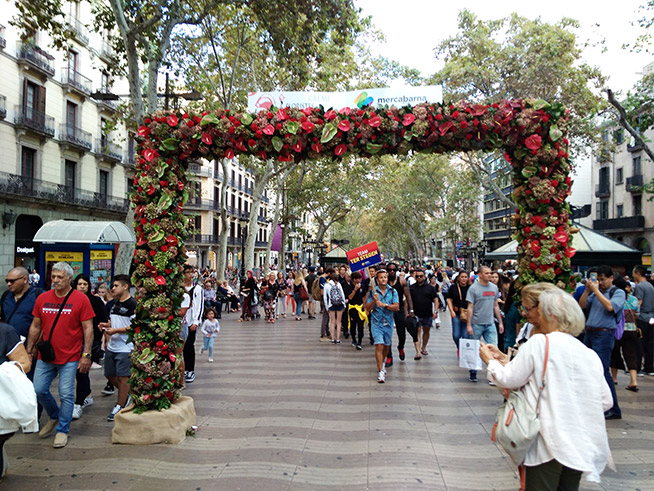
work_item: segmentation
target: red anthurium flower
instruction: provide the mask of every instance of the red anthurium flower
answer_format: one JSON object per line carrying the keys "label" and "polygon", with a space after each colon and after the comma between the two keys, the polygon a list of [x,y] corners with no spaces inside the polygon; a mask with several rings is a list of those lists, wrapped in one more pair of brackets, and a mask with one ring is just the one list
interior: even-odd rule
{"label": "red anthurium flower", "polygon": [[167,122],[169,126],[173,127],[177,126],[178,122],[178,118],[177,116],[173,114],[174,115],[169,115],[167,119]]}
{"label": "red anthurium flower", "polygon": [[554,238],[557,242],[564,244],[568,242],[569,238],[569,236],[567,232],[563,231],[559,231],[555,233]]}
{"label": "red anthurium flower", "polygon": [[225,158],[229,159],[233,159],[235,155],[233,150],[230,148],[228,148],[225,153]]}
{"label": "red anthurium flower", "polygon": [[414,122],[416,118],[415,119],[415,115],[411,113],[408,113],[403,116],[403,120],[402,123],[404,126],[408,126]]}
{"label": "red anthurium flower", "polygon": [[144,125],[143,125],[139,127],[137,132],[139,137],[147,137],[150,133],[151,132],[150,128]]}
{"label": "red anthurium flower", "polygon": [[211,135],[210,135],[207,133],[203,133],[202,138],[201,136],[201,141],[207,145],[211,145],[213,142]]}
{"label": "red anthurium flower", "polygon": [[147,192],[148,195],[150,195],[154,194],[156,190],[155,189],[153,185],[151,184],[148,189]]}
{"label": "red anthurium flower", "polygon": [[573,247],[569,247],[564,250],[565,255],[569,258],[572,258],[576,253],[576,249],[575,249]]}
{"label": "red anthurium flower", "polygon": [[173,235],[170,235],[166,237],[166,242],[167,242],[169,246],[176,246],[178,245],[178,241],[177,237]]}
{"label": "red anthurium flower", "polygon": [[338,127],[339,130],[346,132],[350,130],[350,121],[348,120],[343,120],[339,122]]}
{"label": "red anthurium flower", "polygon": [[281,162],[289,162],[293,161],[293,157],[289,154],[285,154],[287,155],[281,155],[278,157],[278,161]]}
{"label": "red anthurium flower", "polygon": [[279,109],[276,114],[277,119],[283,121],[289,118],[288,117],[288,116],[285,110],[286,109]]}
{"label": "red anthurium flower", "polygon": [[330,109],[325,115],[325,119],[329,121],[330,121],[336,118],[337,117],[337,113],[334,110]]}
{"label": "red anthurium flower", "polygon": [[485,114],[486,110],[486,106],[481,104],[476,104],[472,105],[472,110],[471,114],[474,116],[481,116]]}
{"label": "red anthurium flower", "polygon": [[532,151],[537,150],[542,146],[542,137],[536,134],[534,134],[530,136],[525,140],[525,146]]}
{"label": "red anthurium flower", "polygon": [[441,135],[442,136],[446,134],[450,129],[454,127],[454,123],[450,121],[443,123],[439,125],[439,131]]}
{"label": "red anthurium flower", "polygon": [[262,150],[256,153],[259,158],[264,160],[267,159],[267,153],[264,151]]}
{"label": "red anthurium flower", "polygon": [[292,149],[296,152],[301,152],[302,148],[302,146],[300,142],[296,142],[292,147]]}
{"label": "red anthurium flower", "polygon": [[315,124],[312,122],[307,120],[302,123],[302,129],[303,129],[305,133],[312,133],[315,127]]}
{"label": "red anthurium flower", "polygon": [[269,136],[274,134],[275,128],[272,124],[269,124],[262,130],[264,134],[269,135]]}
{"label": "red anthurium flower", "polygon": [[369,126],[374,127],[379,127],[381,124],[381,118],[378,116],[373,116],[375,117],[371,117],[369,121]]}
{"label": "red anthurium flower", "polygon": [[339,144],[335,149],[335,155],[339,156],[343,155],[346,151],[347,149],[347,145],[345,144]]}
{"label": "red anthurium flower", "polygon": [[157,275],[155,279],[156,284],[162,286],[166,284],[166,281],[164,277],[160,275]]}
{"label": "red anthurium flower", "polygon": [[171,353],[170,355],[169,353],[169,358],[172,363],[173,363],[177,360],[176,359],[175,355]]}
{"label": "red anthurium flower", "polygon": [[319,143],[313,143],[311,146],[312,150],[317,153],[320,153],[322,149],[322,145]]}
{"label": "red anthurium flower", "polygon": [[185,185],[182,181],[178,181],[177,186],[178,190],[181,191],[184,189]]}
{"label": "red anthurium flower", "polygon": [[151,162],[157,155],[157,154],[156,150],[152,149],[146,149],[143,153],[143,155],[146,161]]}
{"label": "red anthurium flower", "polygon": [[251,148],[252,147],[256,146],[257,142],[255,141],[257,140],[251,139],[248,140],[248,144]]}

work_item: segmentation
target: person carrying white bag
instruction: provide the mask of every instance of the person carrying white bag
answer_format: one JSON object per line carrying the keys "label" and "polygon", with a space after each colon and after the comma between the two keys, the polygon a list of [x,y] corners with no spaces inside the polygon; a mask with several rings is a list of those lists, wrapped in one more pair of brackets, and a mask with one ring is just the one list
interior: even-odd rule
{"label": "person carrying white bag", "polygon": [[2,403],[0,407],[0,478],[4,476],[8,467],[8,461],[4,443],[21,427],[25,433],[38,431],[37,404],[36,395],[32,383],[25,374],[31,369],[31,361],[19,336],[12,326],[0,322],[0,399]]}

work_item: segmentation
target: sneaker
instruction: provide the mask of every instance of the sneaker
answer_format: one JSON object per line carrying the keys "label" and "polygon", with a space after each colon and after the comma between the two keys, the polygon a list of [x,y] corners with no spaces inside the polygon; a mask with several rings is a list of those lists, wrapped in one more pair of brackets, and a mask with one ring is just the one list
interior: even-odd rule
{"label": "sneaker", "polygon": [[405,359],[405,353],[403,349],[399,349],[399,357],[401,361],[404,361]]}
{"label": "sneaker", "polygon": [[99,364],[95,362],[93,362],[90,368],[91,370],[95,370],[103,368],[102,365]]}
{"label": "sneaker", "polygon": [[643,376],[645,375],[643,371],[638,371],[637,374],[637,376],[641,377],[645,377]]}
{"label": "sneaker", "polygon": [[378,380],[377,378],[378,383],[385,383],[386,372],[383,370],[381,371],[379,371],[378,376]]}
{"label": "sneaker", "polygon": [[389,367],[393,365],[393,359],[391,357],[387,357],[385,363],[385,367]]}
{"label": "sneaker", "polygon": [[85,398],[83,404],[82,403],[82,408],[86,408],[93,405],[94,403],[93,397],[91,396],[87,396],[89,397]]}
{"label": "sneaker", "polygon": [[72,420],[76,420],[81,418],[83,410],[81,405],[75,404],[74,403],[74,408],[72,414]]}
{"label": "sneaker", "polygon": [[107,396],[115,394],[115,390],[114,386],[110,383],[108,382],[105,387],[102,391],[101,393],[106,396]]}
{"label": "sneaker", "polygon": [[470,375],[469,380],[470,382],[474,382],[474,383],[478,382],[477,376],[475,375]]}
{"label": "sneaker", "polygon": [[336,339],[335,344],[341,344],[341,340],[339,340],[341,339],[337,340]]}
{"label": "sneaker", "polygon": [[116,414],[121,410],[124,408],[118,404],[116,404],[107,418],[107,421],[113,422]]}
{"label": "sneaker", "polygon": [[201,348],[200,353],[201,354],[203,354],[204,350],[204,348]]}
{"label": "sneaker", "polygon": [[185,382],[190,383],[192,383],[195,379],[196,378],[195,373],[194,371],[189,371],[187,375],[185,377]]}
{"label": "sneaker", "polygon": [[208,358],[208,362],[211,363],[215,362],[214,361],[214,359],[212,358]]}
{"label": "sneaker", "polygon": [[440,323],[435,323],[435,328],[438,329],[440,328]]}
{"label": "sneaker", "polygon": [[356,347],[357,350],[362,350],[362,346],[361,344],[357,344]]}
{"label": "sneaker", "polygon": [[647,375],[650,376],[654,376],[654,372],[648,372]]}
{"label": "sneaker", "polygon": [[494,381],[488,380],[488,385],[491,386],[496,386],[496,383],[492,382]]}
{"label": "sneaker", "polygon": [[331,338],[327,336],[321,336],[320,338],[320,342],[331,342]]}
{"label": "sneaker", "polygon": [[356,347],[357,345],[356,341],[353,340],[351,344],[353,347]]}
{"label": "sneaker", "polygon": [[66,446],[67,445],[68,437],[66,433],[57,433],[54,440],[53,445],[54,448],[62,448]]}
{"label": "sneaker", "polygon": [[58,424],[59,420],[52,419],[47,422],[40,430],[38,434],[40,439],[41,438],[45,438],[49,436],[55,429]]}

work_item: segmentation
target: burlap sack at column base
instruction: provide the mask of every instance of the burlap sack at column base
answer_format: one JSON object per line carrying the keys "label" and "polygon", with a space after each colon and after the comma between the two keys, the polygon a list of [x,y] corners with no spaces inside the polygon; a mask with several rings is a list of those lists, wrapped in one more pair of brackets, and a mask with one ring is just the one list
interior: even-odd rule
{"label": "burlap sack at column base", "polygon": [[160,411],[152,410],[139,414],[133,412],[133,406],[126,408],[115,415],[114,426],[112,433],[112,443],[137,444],[142,445],[162,443],[176,444],[181,442],[185,439],[187,430],[197,422],[192,398],[184,396],[174,402],[169,409]]}

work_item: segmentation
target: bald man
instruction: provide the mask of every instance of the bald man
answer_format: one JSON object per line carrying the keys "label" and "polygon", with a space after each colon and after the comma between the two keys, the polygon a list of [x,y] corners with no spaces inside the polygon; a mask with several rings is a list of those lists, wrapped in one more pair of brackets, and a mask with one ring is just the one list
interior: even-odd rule
{"label": "bald man", "polygon": [[[29,285],[29,272],[23,267],[15,267],[8,272],[5,279],[8,289],[0,299],[0,321],[10,325],[14,328],[25,344],[27,340],[30,326],[33,319],[32,311],[37,297],[42,293],[41,289]],[[27,375],[32,381],[35,364],[33,364],[32,369]]]}

